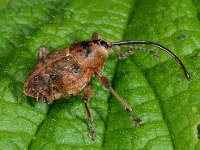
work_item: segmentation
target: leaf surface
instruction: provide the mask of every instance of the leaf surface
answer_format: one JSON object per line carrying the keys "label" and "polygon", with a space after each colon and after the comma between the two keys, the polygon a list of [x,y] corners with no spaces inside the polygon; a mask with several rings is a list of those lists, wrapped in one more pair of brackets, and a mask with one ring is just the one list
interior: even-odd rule
{"label": "leaf surface", "polygon": [[[0,78],[0,149],[42,149],[100,149],[178,149],[184,150],[193,149],[200,149],[199,141],[200,137],[200,75],[200,55],[199,50],[200,32],[199,25],[200,2],[196,0],[191,1],[177,0],[162,1],[158,0],[150,1],[146,0],[134,1],[128,0],[114,1],[83,1],[79,0],[71,1],[58,0],[28,1],[19,0],[15,1],[0,1],[0,65],[1,69]],[[191,80],[187,82],[179,65],[167,54],[155,48],[147,46],[148,49],[154,50],[160,55],[159,59],[137,49],[134,55],[119,61],[113,51],[106,62],[103,74],[107,76],[111,81],[114,89],[132,106],[134,113],[142,119],[143,123],[142,128],[137,128],[124,109],[107,90],[103,88],[95,77],[93,81],[94,94],[92,99],[89,103],[93,117],[96,136],[96,141],[91,141],[88,136],[88,128],[86,114],[81,98],[82,94],[67,99],[62,99],[50,105],[40,102],[36,102],[34,98],[27,97],[23,94],[22,89],[25,80],[36,65],[37,54],[40,47],[44,46],[49,48],[52,52],[78,41],[90,39],[93,32],[97,32],[109,41],[138,40],[147,40],[161,44],[177,54],[186,66],[191,76]]]}

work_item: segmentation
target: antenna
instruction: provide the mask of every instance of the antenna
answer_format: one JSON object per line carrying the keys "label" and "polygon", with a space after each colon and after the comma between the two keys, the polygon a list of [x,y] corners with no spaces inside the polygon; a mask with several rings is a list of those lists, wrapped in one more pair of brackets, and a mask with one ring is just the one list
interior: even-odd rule
{"label": "antenna", "polygon": [[143,44],[153,46],[158,48],[164,51],[173,57],[175,60],[181,67],[188,81],[190,80],[190,76],[186,68],[179,58],[172,52],[168,49],[156,43],[148,41],[123,41],[121,42],[114,42],[110,43],[111,48],[114,46],[119,46],[133,44]]}

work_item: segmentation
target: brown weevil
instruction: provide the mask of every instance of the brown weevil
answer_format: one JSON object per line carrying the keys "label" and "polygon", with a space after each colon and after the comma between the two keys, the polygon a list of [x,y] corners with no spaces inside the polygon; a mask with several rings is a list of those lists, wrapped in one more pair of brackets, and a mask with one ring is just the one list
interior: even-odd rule
{"label": "brown weevil", "polygon": [[[49,104],[58,99],[62,97],[68,98],[69,96],[78,94],[85,89],[82,99],[86,110],[89,127],[89,134],[90,138],[94,140],[95,136],[93,124],[93,120],[88,106],[88,102],[91,98],[93,92],[91,82],[95,74],[98,77],[99,81],[103,84],[105,88],[109,90],[116,99],[123,105],[130,116],[135,122],[136,126],[141,126],[141,121],[133,112],[131,107],[127,104],[125,100],[116,93],[113,89],[107,77],[102,75],[103,70],[105,62],[109,55],[111,47],[115,51],[119,58],[127,57],[133,53],[133,49],[137,49],[141,50],[146,51],[155,56],[159,56],[155,52],[143,47],[133,46],[139,44],[143,44],[152,46],[160,49],[166,52],[174,58],[182,68],[185,75],[188,80],[190,79],[189,74],[185,67],[181,61],[176,55],[166,48],[158,44],[152,42],[146,41],[133,41],[113,42],[109,42],[100,36],[96,33],[93,33],[91,40],[72,44],[69,48],[65,48],[53,53],[49,53],[48,49],[44,47],[40,49],[38,56],[38,62],[37,66],[32,73],[25,82],[23,92],[28,96],[30,96],[45,102]],[[127,47],[129,50],[121,52],[117,48],[118,46]]]}

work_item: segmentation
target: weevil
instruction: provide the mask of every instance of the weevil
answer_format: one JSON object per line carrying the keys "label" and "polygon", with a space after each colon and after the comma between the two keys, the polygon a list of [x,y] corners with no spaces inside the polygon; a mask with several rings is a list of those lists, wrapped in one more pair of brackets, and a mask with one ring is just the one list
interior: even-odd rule
{"label": "weevil", "polygon": [[[155,56],[158,56],[156,52],[143,47],[136,46],[134,45],[142,44],[149,45],[160,49],[166,52],[174,58],[176,62],[180,65],[188,81],[190,78],[189,74],[184,65],[178,57],[168,49],[156,43],[148,41],[131,41],[113,42],[109,42],[103,38],[97,33],[93,33],[91,40],[87,41],[80,42],[73,44],[68,48],[64,48],[54,53],[50,53],[48,49],[44,47],[41,48],[38,55],[38,63],[36,67],[31,74],[27,79],[24,85],[23,92],[28,96],[32,97],[50,104],[54,101],[62,97],[68,98],[69,96],[78,94],[84,90],[82,98],[86,111],[88,121],[89,129],[89,137],[93,140],[95,139],[95,135],[92,116],[87,102],[91,99],[93,91],[91,81],[96,75],[102,85],[111,92],[114,97],[118,100],[128,113],[135,122],[136,126],[140,126],[143,122],[133,113],[132,109],[124,99],[118,95],[112,87],[107,77],[102,75],[103,70],[105,62],[109,55],[111,48],[115,51],[117,55],[120,59],[132,55],[135,49],[146,51]],[[121,51],[116,47],[121,47],[120,46],[129,48],[125,51]]]}

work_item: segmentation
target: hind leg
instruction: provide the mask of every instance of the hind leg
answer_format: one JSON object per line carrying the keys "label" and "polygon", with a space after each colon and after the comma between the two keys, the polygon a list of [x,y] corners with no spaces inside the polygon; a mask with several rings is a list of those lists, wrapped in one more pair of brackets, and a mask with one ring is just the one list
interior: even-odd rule
{"label": "hind leg", "polygon": [[107,77],[103,76],[98,76],[98,78],[100,81],[106,88],[107,89],[111,92],[113,96],[117,99],[120,104],[121,102],[121,105],[125,107],[125,110],[129,113],[130,117],[134,120],[136,126],[139,127],[141,127],[139,126],[143,123],[142,122],[133,112],[131,107],[127,104],[125,100],[116,93],[111,86],[111,85],[108,80]]}
{"label": "hind leg", "polygon": [[49,50],[47,48],[43,47],[41,47],[38,54],[38,61],[42,61],[46,58],[49,53]]}

